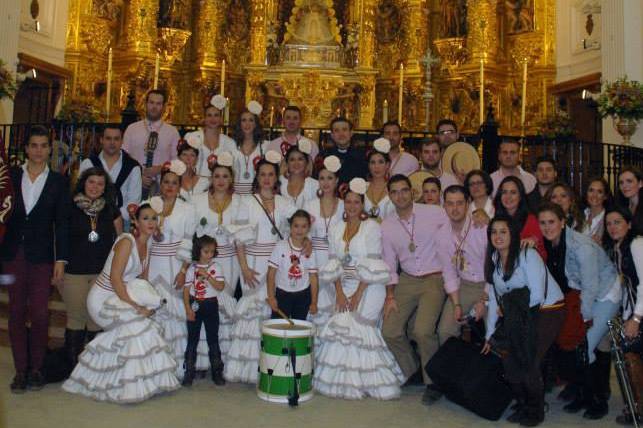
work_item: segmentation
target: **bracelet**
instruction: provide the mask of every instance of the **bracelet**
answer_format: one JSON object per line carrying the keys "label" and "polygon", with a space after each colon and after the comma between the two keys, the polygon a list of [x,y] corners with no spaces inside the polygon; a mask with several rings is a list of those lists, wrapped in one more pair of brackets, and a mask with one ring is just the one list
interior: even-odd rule
{"label": "bracelet", "polygon": [[395,300],[395,297],[391,295],[392,296],[386,296],[385,301]]}
{"label": "bracelet", "polygon": [[187,273],[187,269],[183,268],[181,268],[180,271],[180,273],[185,274]]}
{"label": "bracelet", "polygon": [[641,322],[641,317],[637,316],[638,315],[633,315],[632,318],[636,323],[640,324]]}

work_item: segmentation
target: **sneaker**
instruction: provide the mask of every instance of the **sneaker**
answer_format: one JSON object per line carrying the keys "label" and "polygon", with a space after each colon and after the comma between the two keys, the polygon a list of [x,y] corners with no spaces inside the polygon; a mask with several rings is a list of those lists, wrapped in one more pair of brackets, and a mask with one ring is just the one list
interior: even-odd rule
{"label": "sneaker", "polygon": [[424,393],[422,397],[422,403],[425,405],[431,405],[438,401],[444,394],[439,390],[437,386],[433,384],[429,384],[426,388]]}
{"label": "sneaker", "polygon": [[15,376],[10,386],[11,392],[15,394],[22,394],[26,392],[27,388],[27,378],[24,373],[18,372]]}
{"label": "sneaker", "polygon": [[34,371],[32,372],[31,372],[28,378],[28,388],[31,390],[37,391],[43,389],[46,383],[44,376],[42,375],[40,371]]}

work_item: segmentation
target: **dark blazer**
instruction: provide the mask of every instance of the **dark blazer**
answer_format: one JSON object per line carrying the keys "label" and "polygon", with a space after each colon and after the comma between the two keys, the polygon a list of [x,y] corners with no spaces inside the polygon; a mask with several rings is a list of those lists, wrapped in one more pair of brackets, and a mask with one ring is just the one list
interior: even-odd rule
{"label": "dark blazer", "polygon": [[27,216],[26,212],[21,187],[23,172],[22,167],[14,167],[11,171],[11,178],[15,195],[15,208],[7,224],[7,229],[4,240],[0,246],[0,260],[9,262],[15,258],[18,248],[22,245],[25,259],[31,263],[51,263],[56,260],[67,260],[68,254],[68,245],[69,189],[67,179],[60,174],[50,170],[47,177],[43,190],[36,204]]}
{"label": "dark blazer", "polygon": [[368,164],[366,158],[367,156],[365,150],[354,147],[352,142],[347,152],[342,153],[334,146],[333,146],[319,155],[323,158],[332,155],[337,156],[340,160],[342,165],[338,173],[339,184],[350,182],[353,178],[360,177],[366,179],[368,174]]}

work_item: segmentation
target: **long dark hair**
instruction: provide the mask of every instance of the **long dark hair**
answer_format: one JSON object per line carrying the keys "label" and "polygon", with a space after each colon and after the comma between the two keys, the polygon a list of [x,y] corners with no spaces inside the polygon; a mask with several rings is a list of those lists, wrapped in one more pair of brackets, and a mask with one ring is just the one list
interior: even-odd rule
{"label": "long dark hair", "polygon": [[624,238],[620,248],[628,247],[630,243],[638,233],[634,230],[633,223],[633,217],[628,208],[619,205],[615,205],[606,209],[604,220],[605,224],[602,240],[602,246],[606,252],[614,262],[614,248],[617,242],[610,237],[607,228],[607,216],[612,213],[618,213],[625,221],[632,226]]}
{"label": "long dark hair", "polygon": [[191,257],[194,262],[199,262],[201,255],[201,250],[205,247],[209,245],[214,245],[215,247],[214,257],[218,256],[217,255],[217,244],[216,239],[208,235],[203,235],[199,238],[195,233],[192,240],[193,242],[192,248]]}
{"label": "long dark hair", "polygon": [[241,128],[241,122],[243,113],[250,113],[254,118],[255,122],[255,126],[252,137],[255,144],[260,147],[263,141],[264,137],[263,129],[261,125],[259,116],[256,115],[250,112],[245,108],[237,121],[234,126],[233,133],[233,137],[236,142],[238,147],[240,147],[244,140],[244,134]]}
{"label": "long dark hair", "polygon": [[497,250],[493,247],[491,239],[492,230],[495,223],[503,222],[506,223],[510,231],[510,243],[506,266],[503,266],[504,273],[503,278],[506,282],[512,275],[519,262],[520,248],[520,229],[513,218],[506,214],[496,214],[488,226],[487,231],[487,246],[484,269],[486,282],[493,285],[493,275],[495,271],[500,271],[499,266],[502,262],[500,256],[497,257],[497,263],[493,260]]}
{"label": "long dark hair", "polygon": [[275,194],[279,194],[280,184],[279,178],[280,170],[279,165],[274,164],[268,161],[264,158],[261,158],[257,164],[255,169],[256,173],[252,185],[252,190],[254,194],[259,188],[258,177],[259,179],[259,173],[261,166],[266,165],[270,165],[274,170],[276,178],[275,188],[273,190]]}
{"label": "long dark hair", "polygon": [[85,185],[88,178],[92,176],[96,176],[103,177],[105,181],[105,188],[102,196],[109,207],[116,208],[117,206],[117,196],[116,189],[110,177],[104,169],[100,167],[91,167],[83,172],[77,182],[74,195],[81,193],[84,194],[85,190]]}
{"label": "long dark hair", "polygon": [[565,219],[567,224],[571,227],[573,225],[568,222],[570,218],[575,224],[573,229],[580,232],[584,229],[585,223],[585,217],[579,206],[576,193],[570,186],[562,182],[556,182],[548,189],[544,197],[545,201],[551,202],[555,188],[562,188],[565,192],[570,200],[570,208]]}
{"label": "long dark hair", "polygon": [[[523,182],[517,177],[513,176],[509,176],[504,178],[498,187],[497,192],[493,201],[496,214],[500,214],[505,215],[513,219],[519,232],[523,229],[530,211],[529,210],[525,188]],[[501,202],[502,191],[503,185],[508,182],[510,182],[516,185],[519,193],[520,201],[515,214],[511,216]]]}
{"label": "long dark hair", "polygon": [[584,191],[583,202],[585,206],[589,207],[589,203],[587,201],[587,196],[589,188],[593,183],[598,182],[602,185],[605,193],[606,199],[603,204],[603,207],[607,209],[608,208],[614,205],[614,196],[611,190],[608,182],[602,177],[598,176],[590,179],[587,186]]}
{"label": "long dark hair", "polygon": [[[632,228],[635,229],[635,234],[643,234],[643,187],[638,190],[638,202],[634,213],[632,213]],[[615,195],[615,203],[629,210],[629,200],[623,194],[620,189],[620,185],[617,184]],[[634,175],[639,182],[643,180],[643,172],[636,167],[629,166],[620,170],[618,175],[619,179],[623,173],[628,172]]]}

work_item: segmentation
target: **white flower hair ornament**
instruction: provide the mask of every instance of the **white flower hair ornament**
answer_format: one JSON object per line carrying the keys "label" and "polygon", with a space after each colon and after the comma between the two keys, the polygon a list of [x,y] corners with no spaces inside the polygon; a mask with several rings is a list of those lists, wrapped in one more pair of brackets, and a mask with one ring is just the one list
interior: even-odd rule
{"label": "white flower hair ornament", "polygon": [[310,141],[306,140],[301,140],[297,143],[298,146],[298,150],[303,153],[310,156],[312,151],[312,145]]}
{"label": "white flower hair ornament", "polygon": [[366,193],[367,189],[367,182],[362,178],[356,177],[358,178],[353,178],[349,183],[349,190],[360,195],[364,195]]}
{"label": "white flower hair ornament", "polygon": [[374,141],[373,146],[373,147],[376,151],[380,153],[387,154],[390,152],[391,145],[389,140],[385,138],[379,138]]}
{"label": "white flower hair ornament", "polygon": [[266,152],[265,157],[266,161],[270,163],[278,165],[281,163],[282,157],[280,153],[274,150],[270,150]]}
{"label": "white flower hair ornament", "polygon": [[233,163],[233,156],[230,152],[226,151],[224,152],[223,152],[217,157],[216,161],[216,165],[227,167],[232,167]]}
{"label": "white flower hair ornament", "polygon": [[149,200],[149,204],[152,209],[158,214],[161,214],[163,211],[163,201],[161,197],[159,196],[154,196]]}
{"label": "white flower hair ornament", "polygon": [[227,105],[227,101],[226,98],[219,94],[216,94],[211,98],[210,103],[211,105],[220,110],[224,110]]}
{"label": "white flower hair ornament", "polygon": [[200,137],[198,133],[196,134],[188,136],[185,140],[185,143],[189,146],[197,150],[198,150],[202,147],[202,142]]}
{"label": "white flower hair ornament", "polygon": [[333,173],[337,173],[341,167],[341,162],[339,158],[336,156],[333,155],[326,157],[323,162],[324,168]]}
{"label": "white flower hair ornament", "polygon": [[249,112],[257,116],[259,116],[263,110],[263,109],[262,105],[258,102],[254,100],[252,100],[247,104],[247,108]]}
{"label": "white flower hair ornament", "polygon": [[186,164],[182,161],[178,159],[175,159],[170,162],[166,162],[163,167],[163,169],[168,170],[173,173],[180,177],[181,176],[186,172],[187,168]]}

